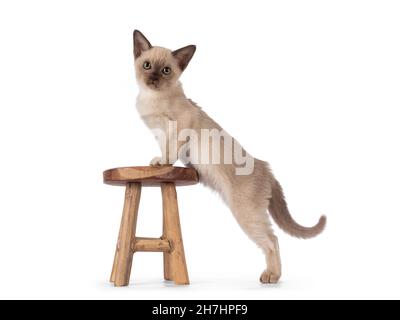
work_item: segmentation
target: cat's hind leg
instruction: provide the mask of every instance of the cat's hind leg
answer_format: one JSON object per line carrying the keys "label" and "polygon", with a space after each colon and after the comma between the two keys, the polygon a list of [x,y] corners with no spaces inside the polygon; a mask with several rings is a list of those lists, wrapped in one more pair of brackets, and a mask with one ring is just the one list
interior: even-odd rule
{"label": "cat's hind leg", "polygon": [[236,219],[241,227],[251,240],[255,242],[263,251],[266,256],[267,267],[260,277],[260,281],[263,283],[277,283],[281,276],[281,264],[278,240],[274,233],[267,213],[265,207],[256,209],[246,208],[240,205],[232,208]]}
{"label": "cat's hind leg", "polygon": [[261,274],[260,278],[260,282],[265,283],[277,283],[279,280],[281,276],[281,263],[279,250],[279,246],[277,237],[273,234],[273,241],[274,243],[273,248],[267,250],[266,253],[267,265],[267,269]]}

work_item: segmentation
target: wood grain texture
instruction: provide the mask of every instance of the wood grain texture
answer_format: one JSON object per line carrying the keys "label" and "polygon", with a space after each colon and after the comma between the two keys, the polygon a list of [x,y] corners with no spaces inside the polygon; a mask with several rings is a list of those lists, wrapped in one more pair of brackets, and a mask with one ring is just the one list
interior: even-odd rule
{"label": "wood grain texture", "polygon": [[175,282],[175,284],[184,285],[189,284],[189,280],[183,244],[179,215],[176,190],[174,183],[164,182],[161,184],[163,208],[164,228],[164,237],[170,241],[172,248],[171,253],[164,253],[164,257],[168,257],[163,261],[167,260],[167,267],[164,266],[164,277],[167,270],[167,278],[169,278]]}
{"label": "wood grain texture", "polygon": [[129,284],[130,275],[133,255],[132,245],[135,241],[135,236],[139,203],[140,201],[141,187],[141,183],[128,183],[126,186],[125,199],[122,220],[120,230],[120,235],[116,257],[115,270],[112,274],[114,274],[114,282],[115,286],[125,286]]}
{"label": "wood grain texture", "polygon": [[171,250],[170,242],[168,240],[159,238],[149,238],[137,237],[132,247],[133,251],[136,252],[170,252]]}
{"label": "wood grain texture", "polygon": [[115,252],[114,258],[111,275],[110,278],[110,282],[113,283],[115,282],[116,269],[118,257],[119,249],[119,245],[121,236],[122,224],[123,219],[122,217],[121,221],[118,238],[116,247]]}
{"label": "wood grain texture", "polygon": [[[172,271],[171,266],[171,257],[172,259],[170,252],[164,252],[163,255],[163,263],[164,279],[168,281],[172,281],[173,279]],[[166,217],[166,212],[163,208],[163,233],[162,238],[167,239],[166,234],[167,234]]]}
{"label": "wood grain texture", "polygon": [[[112,169],[104,171],[103,175],[105,183],[113,185],[126,185],[125,199],[118,239],[110,280],[116,286],[125,286],[129,284],[133,256],[134,252],[162,252],[164,257],[164,279],[172,280],[179,285],[189,284],[189,280],[182,237],[176,191],[176,185],[192,185],[198,183],[199,179],[196,171],[191,168],[164,166],[150,167],[128,167]],[[138,211],[142,186],[160,186],[162,191],[163,213],[163,235],[159,238],[148,238],[136,237],[136,230]]]}
{"label": "wood grain texture", "polygon": [[158,186],[163,182],[173,182],[178,186],[193,185],[198,183],[199,179],[198,174],[194,168],[176,167],[167,165],[165,166],[147,166],[125,167],[110,169],[103,172],[103,179],[104,183],[112,185],[124,185],[130,182],[141,182],[143,186]]}

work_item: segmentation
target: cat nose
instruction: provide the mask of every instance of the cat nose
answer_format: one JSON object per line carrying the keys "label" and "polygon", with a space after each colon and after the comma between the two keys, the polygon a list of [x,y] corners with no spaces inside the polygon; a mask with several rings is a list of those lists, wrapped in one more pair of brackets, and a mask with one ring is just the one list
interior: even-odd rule
{"label": "cat nose", "polygon": [[149,77],[150,80],[153,81],[159,80],[159,75],[156,73],[152,73]]}

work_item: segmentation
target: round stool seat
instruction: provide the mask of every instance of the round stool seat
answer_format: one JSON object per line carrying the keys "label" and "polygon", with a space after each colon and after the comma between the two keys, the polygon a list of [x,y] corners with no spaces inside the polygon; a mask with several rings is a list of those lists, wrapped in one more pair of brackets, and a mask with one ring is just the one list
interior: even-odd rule
{"label": "round stool seat", "polygon": [[194,185],[200,181],[196,170],[192,168],[178,167],[167,165],[162,166],[143,166],[125,167],[110,169],[103,172],[104,183],[112,185],[125,185],[128,183],[140,182],[144,186],[157,186],[164,182],[173,182],[178,186]]}

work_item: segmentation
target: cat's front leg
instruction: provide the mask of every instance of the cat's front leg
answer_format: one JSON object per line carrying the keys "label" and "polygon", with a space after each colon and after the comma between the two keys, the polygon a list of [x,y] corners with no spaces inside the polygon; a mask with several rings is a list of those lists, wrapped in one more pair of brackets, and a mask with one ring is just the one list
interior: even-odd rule
{"label": "cat's front leg", "polygon": [[168,165],[172,165],[177,161],[177,157],[172,154],[171,153],[168,148],[169,147],[164,147],[164,149],[161,145],[162,156],[160,157],[158,156],[153,158],[150,163],[150,166],[157,166]]}
{"label": "cat's front leg", "polygon": [[162,150],[164,155],[161,157],[155,157],[151,160],[150,165],[151,166],[152,166],[173,165],[178,159],[178,154],[179,150],[183,150],[182,149],[187,142],[189,140],[184,140],[186,141],[178,141],[177,144],[177,150],[171,152],[168,148],[166,150]]}
{"label": "cat's front leg", "polygon": [[154,157],[150,162],[150,166],[159,166],[163,165],[163,158],[161,157]]}
{"label": "cat's front leg", "polygon": [[162,150],[163,155],[160,157],[158,156],[153,158],[150,163],[150,166],[157,166],[168,165],[172,165],[176,162],[176,158],[174,161],[174,158],[169,155],[171,154],[167,151],[169,150]]}

